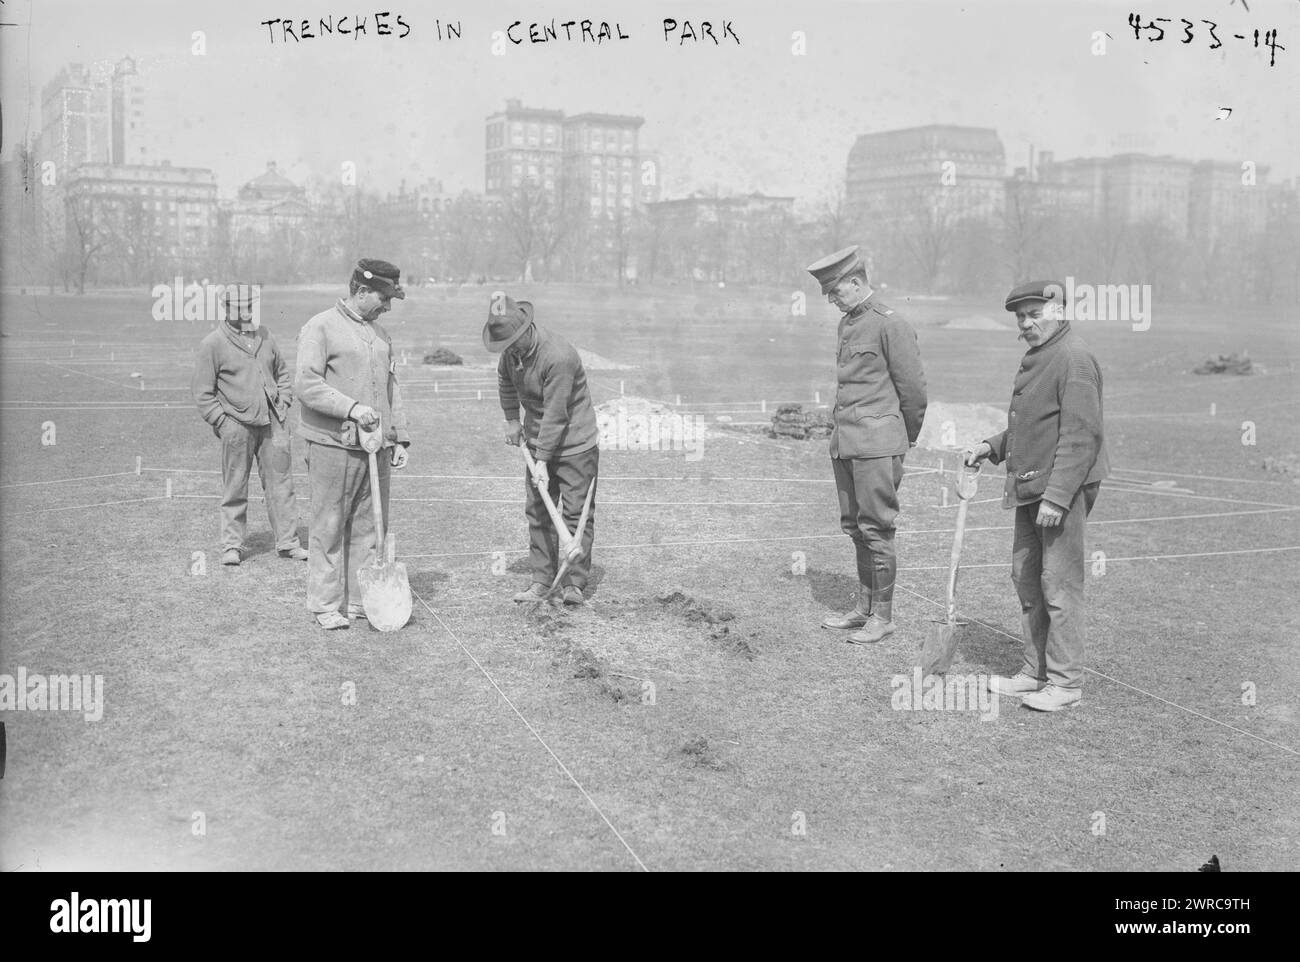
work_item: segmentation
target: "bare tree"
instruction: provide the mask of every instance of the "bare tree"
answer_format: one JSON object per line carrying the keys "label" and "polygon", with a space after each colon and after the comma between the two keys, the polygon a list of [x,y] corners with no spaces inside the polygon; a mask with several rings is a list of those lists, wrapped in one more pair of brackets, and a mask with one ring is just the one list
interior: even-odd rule
{"label": "bare tree", "polygon": [[954,233],[954,219],[946,209],[941,197],[935,196],[922,202],[906,223],[902,233],[902,240],[918,271],[920,283],[928,293],[937,289],[945,264],[949,257]]}
{"label": "bare tree", "polygon": [[87,275],[108,241],[106,233],[96,221],[91,199],[68,194],[65,198],[65,223],[70,267],[78,295],[84,295]]}
{"label": "bare tree", "polygon": [[819,247],[829,251],[839,250],[853,242],[851,236],[854,232],[853,217],[846,201],[844,182],[836,182],[818,213],[816,221]]}

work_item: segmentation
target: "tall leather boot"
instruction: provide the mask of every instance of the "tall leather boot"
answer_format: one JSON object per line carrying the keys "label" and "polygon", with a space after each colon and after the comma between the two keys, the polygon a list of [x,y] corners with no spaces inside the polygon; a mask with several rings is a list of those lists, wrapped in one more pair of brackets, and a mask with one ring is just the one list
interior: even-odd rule
{"label": "tall leather boot", "polygon": [[822,622],[823,627],[835,629],[859,629],[868,623],[872,609],[872,587],[868,584],[860,584],[853,609],[842,614],[830,614],[825,617]]}
{"label": "tall leather boot", "polygon": [[876,554],[872,575],[873,602],[870,616],[861,629],[850,636],[850,641],[859,644],[871,644],[879,642],[895,631],[895,625],[892,620],[892,600],[894,588],[896,568],[896,560],[891,556]]}

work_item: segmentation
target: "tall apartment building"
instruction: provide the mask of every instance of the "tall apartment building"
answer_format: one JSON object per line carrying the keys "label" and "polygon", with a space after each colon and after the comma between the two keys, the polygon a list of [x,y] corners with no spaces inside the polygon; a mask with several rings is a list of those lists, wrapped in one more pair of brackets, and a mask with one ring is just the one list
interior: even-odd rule
{"label": "tall apartment building", "polygon": [[639,205],[658,199],[658,160],[648,193],[641,174],[642,157],[638,133],[645,120],[640,117],[598,113],[584,113],[566,117],[563,111],[524,107],[518,99],[509,99],[505,110],[486,118],[485,193],[502,199],[525,182],[538,185],[557,203],[570,204],[594,217],[616,220],[620,211],[629,213]]}
{"label": "tall apartment building", "polygon": [[566,200],[584,209],[594,218],[617,220],[621,217],[630,218],[638,200],[639,168],[638,132],[645,120],[640,117],[595,113],[585,113],[566,118],[563,123],[563,165]]}
{"label": "tall apartment building", "polygon": [[116,62],[111,79],[111,159],[112,163],[139,165],[161,162],[160,150],[146,117],[147,92],[133,59],[128,57]]}
{"label": "tall apartment building", "polygon": [[41,94],[41,129],[36,141],[36,163],[41,175],[37,182],[39,215],[37,244],[50,252],[61,246],[66,232],[64,185],[74,169],[85,163],[108,163],[111,159],[111,73],[104,64],[71,63],[63,67],[44,87]]}
{"label": "tall apartment building", "polygon": [[1108,159],[1106,166],[1106,206],[1110,212],[1122,212],[1122,219],[1131,223],[1155,221],[1162,222],[1171,229],[1176,236],[1185,237],[1188,230],[1188,215],[1191,191],[1192,162],[1166,155],[1156,156],[1132,153],[1126,153]]}
{"label": "tall apartment building", "polygon": [[563,111],[525,108],[518,99],[509,99],[504,111],[488,116],[486,124],[485,179],[486,194],[506,196],[526,180],[536,184],[549,193],[558,195],[562,156],[561,128],[564,117]]}
{"label": "tall apartment building", "polygon": [[157,165],[134,165],[84,162],[73,171],[65,185],[66,204],[93,226],[95,231],[112,242],[105,246],[97,275],[101,280],[116,281],[150,265],[126,262],[151,255],[174,265],[184,265],[199,269],[208,254],[217,220],[217,189],[214,172],[208,169],[172,167],[167,161]]}
{"label": "tall apartment building", "polygon": [[852,219],[871,230],[897,228],[912,222],[918,217],[941,216],[952,222],[971,217],[996,217],[1003,208],[1005,188],[1005,149],[995,129],[942,124],[860,135],[850,152],[846,169],[845,205]]}
{"label": "tall apartment building", "polygon": [[111,125],[111,73],[105,65],[73,63],[63,67],[43,89],[41,97],[41,129],[37,142],[38,161],[54,161],[58,175],[66,174],[81,163],[106,163],[112,160]]}
{"label": "tall apartment building", "polygon": [[1195,164],[1192,170],[1189,193],[1188,228],[1190,235],[1211,245],[1225,235],[1239,237],[1262,234],[1267,226],[1271,198],[1267,181],[1268,167],[1258,167],[1253,172],[1253,183],[1244,183],[1242,166],[1238,163],[1204,160]]}

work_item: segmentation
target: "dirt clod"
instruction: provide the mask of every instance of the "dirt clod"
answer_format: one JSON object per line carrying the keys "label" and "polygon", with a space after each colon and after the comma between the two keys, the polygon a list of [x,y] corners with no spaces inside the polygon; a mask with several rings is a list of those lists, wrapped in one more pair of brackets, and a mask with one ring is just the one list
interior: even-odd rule
{"label": "dirt clod", "polygon": [[1257,373],[1259,369],[1255,367],[1245,351],[1239,354],[1219,355],[1208,358],[1192,371],[1196,374],[1222,374],[1249,375]]}
{"label": "dirt clod", "polygon": [[722,606],[706,601],[699,601],[686,594],[681,589],[673,588],[656,596],[656,601],[668,611],[678,615],[691,624],[706,623],[710,625],[718,625],[735,619],[734,613]]}
{"label": "dirt clod", "polygon": [[704,735],[696,735],[684,742],[677,752],[685,760],[696,767],[719,771],[729,768],[729,763],[722,758]]}

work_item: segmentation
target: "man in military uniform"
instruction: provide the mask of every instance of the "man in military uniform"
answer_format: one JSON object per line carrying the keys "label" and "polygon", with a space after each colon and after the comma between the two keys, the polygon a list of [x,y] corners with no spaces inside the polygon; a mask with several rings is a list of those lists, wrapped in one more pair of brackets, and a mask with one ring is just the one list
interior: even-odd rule
{"label": "man in military uniform", "polygon": [[1006,297],[1005,308],[1015,313],[1021,337],[1029,346],[1015,379],[1006,430],[965,453],[968,465],[985,460],[1006,465],[1003,507],[1016,510],[1011,574],[1022,608],[1023,667],[1014,676],[990,678],[989,689],[999,694],[1020,696],[1027,707],[1051,712],[1080,703],[1084,653],[1085,522],[1109,469],[1103,434],[1102,377],[1098,363],[1065,318],[1063,284],[1039,281],[1018,286]]}
{"label": "man in military uniform", "polygon": [[894,543],[894,522],[899,510],[897,492],[902,480],[904,456],[920,434],[927,403],[926,385],[916,335],[909,323],[875,297],[856,245],[830,255],[807,267],[832,305],[843,312],[837,332],[837,390],[829,448],[839,501],[842,528],[854,542],[859,589],[853,610],[824,618],[824,628],[859,629],[848,640],[857,643],[874,643],[893,633],[892,602],[897,564]]}

